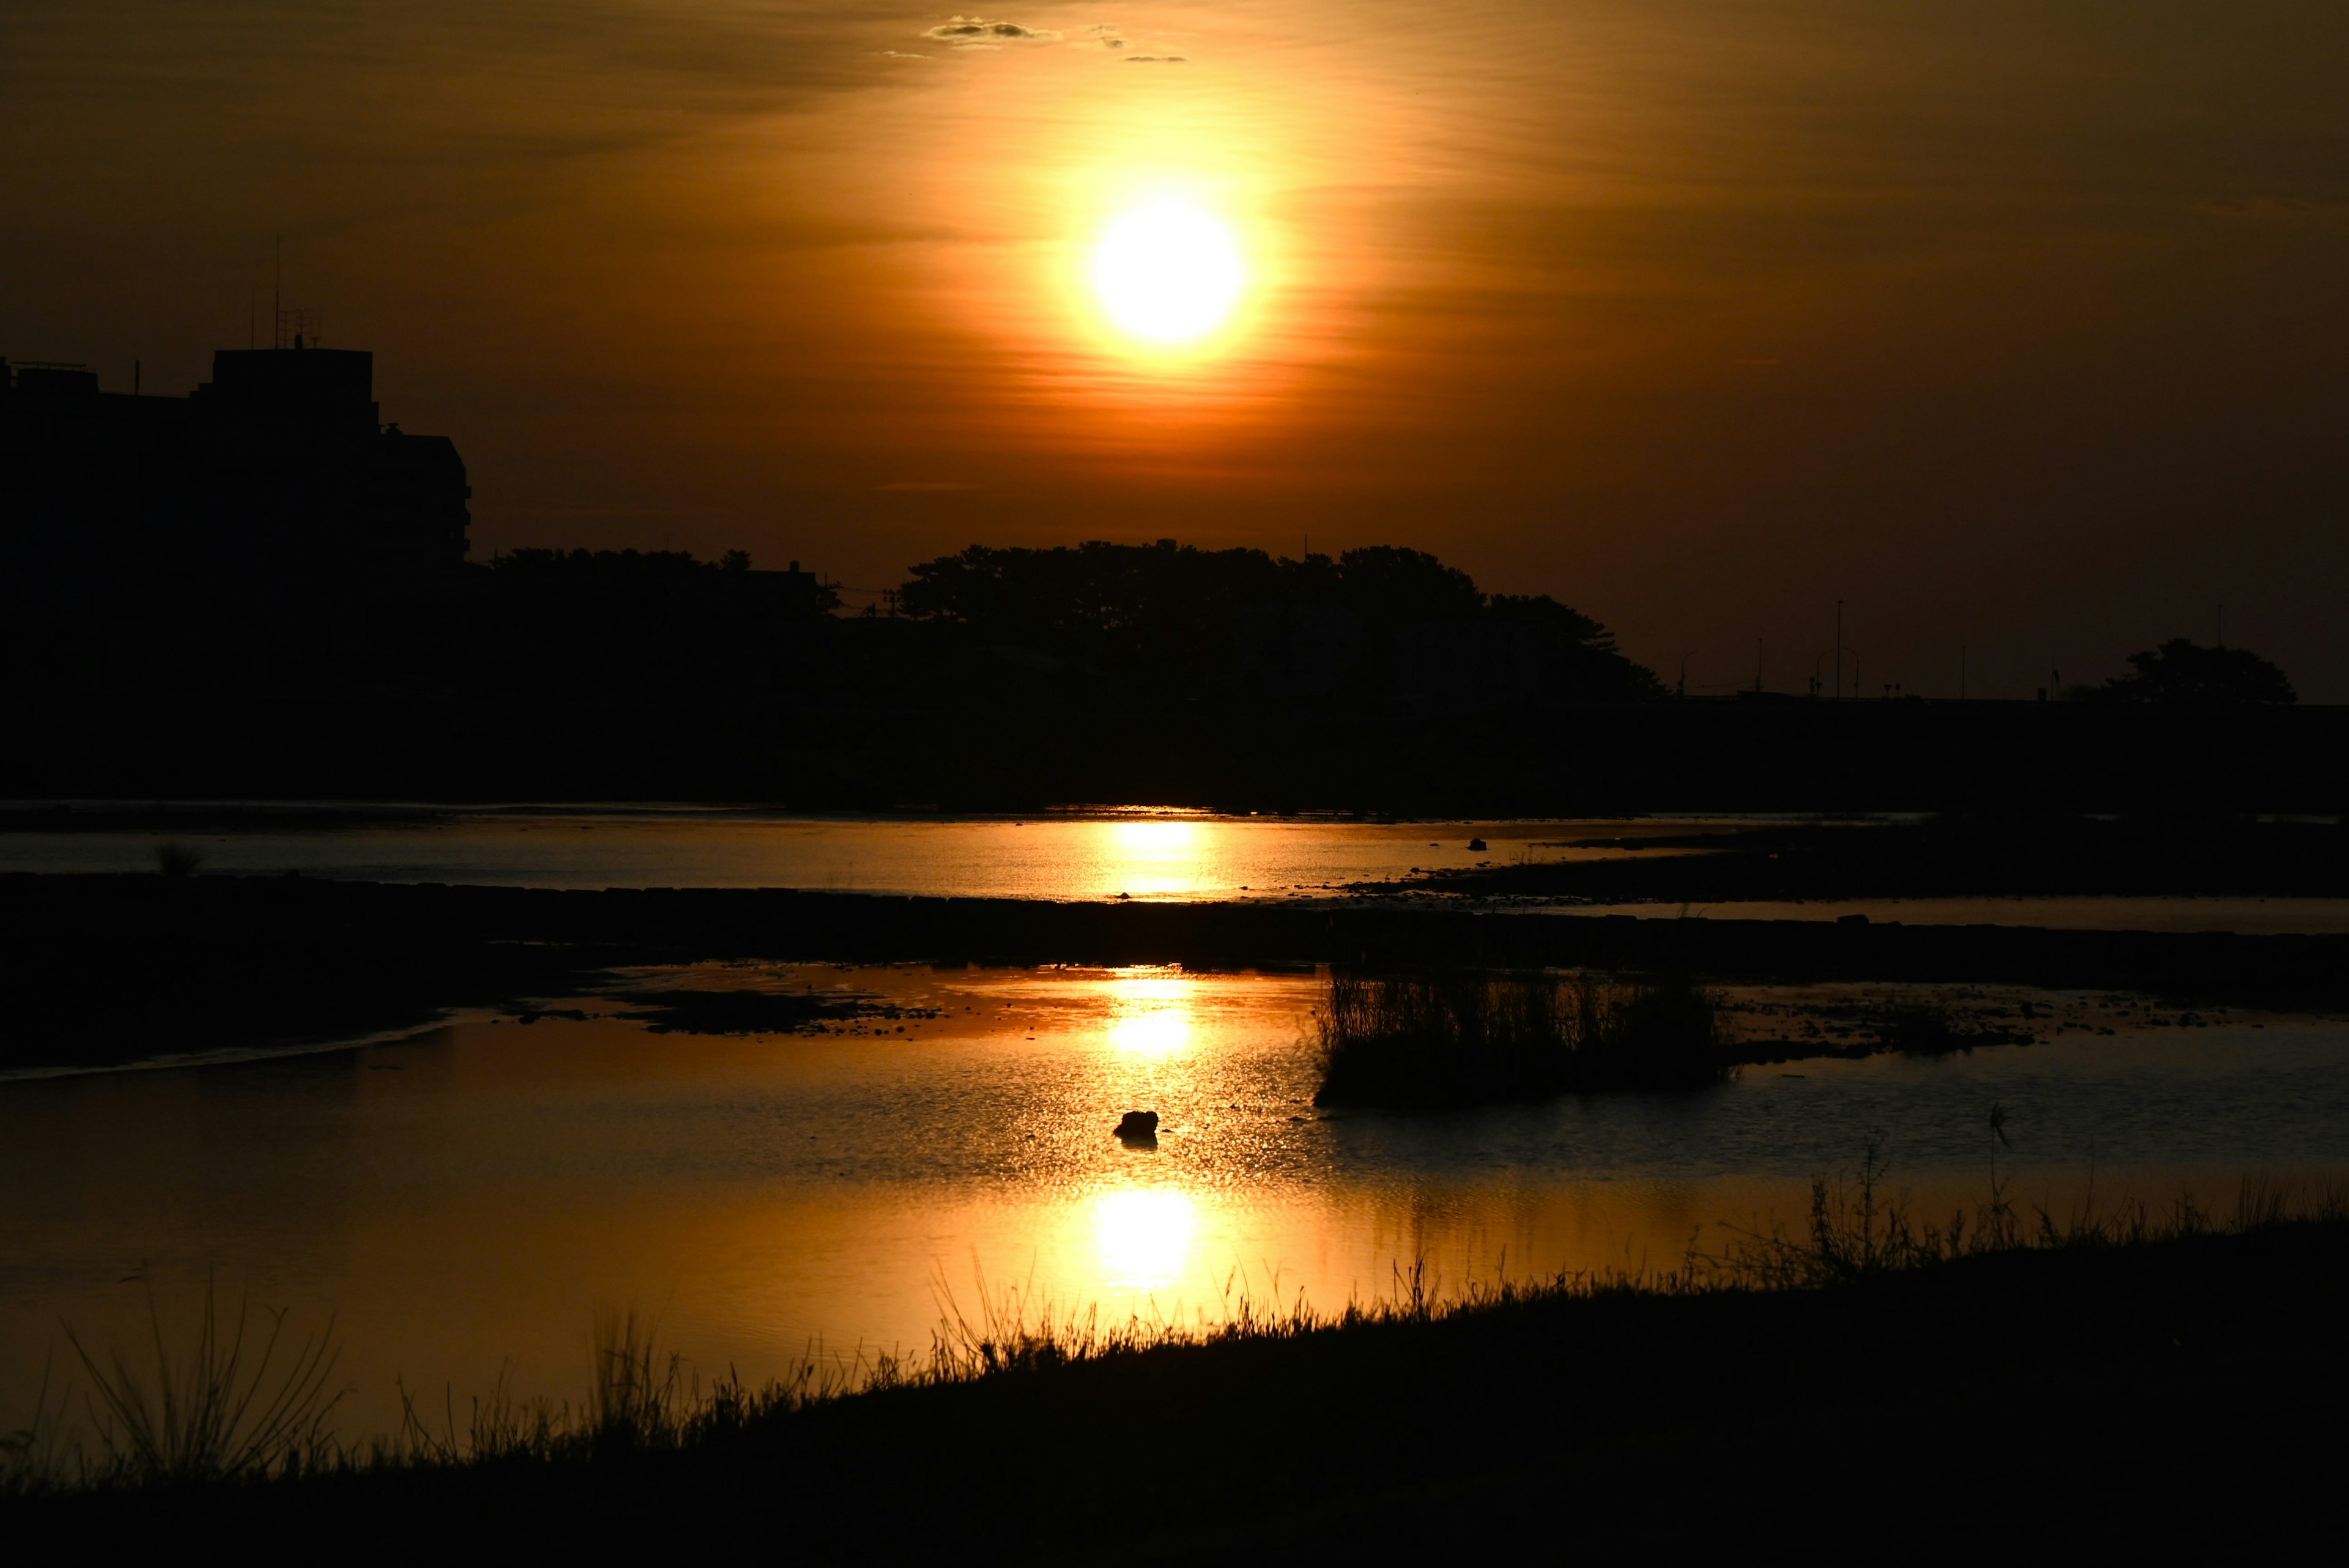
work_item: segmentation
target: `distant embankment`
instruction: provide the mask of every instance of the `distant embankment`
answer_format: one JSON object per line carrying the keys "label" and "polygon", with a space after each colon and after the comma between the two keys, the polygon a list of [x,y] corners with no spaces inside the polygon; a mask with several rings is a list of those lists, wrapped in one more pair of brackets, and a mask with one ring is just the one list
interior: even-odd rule
{"label": "distant embankment", "polygon": [[2185,1001],[2320,1007],[2349,1003],[2349,937],[2059,930],[1487,913],[1342,904],[1071,904],[749,889],[564,890],[344,883],[290,877],[35,877],[0,876],[0,966],[12,1017],[0,1067],[97,1063],[363,1033],[421,1023],[440,1008],[567,995],[608,966],[704,960],[1190,965],[1207,968],[1321,963],[1391,966],[1444,962],[1685,971],[1715,981],[1985,981],[2148,992]]}
{"label": "distant embankment", "polygon": [[2349,808],[2349,707],[2177,711],[2084,703],[1671,700],[1520,711],[1437,712],[1192,705],[1179,691],[1056,706],[873,701],[849,691],[725,697],[683,686],[598,693],[450,694],[428,700],[350,695],[161,701],[112,695],[0,708],[12,744],[0,757],[0,795],[17,799],[743,800],[804,809],[1030,810],[1075,801],[1185,805],[1242,811],[1344,810],[1411,815],[1559,815],[1656,811],[2035,810],[2338,813]]}

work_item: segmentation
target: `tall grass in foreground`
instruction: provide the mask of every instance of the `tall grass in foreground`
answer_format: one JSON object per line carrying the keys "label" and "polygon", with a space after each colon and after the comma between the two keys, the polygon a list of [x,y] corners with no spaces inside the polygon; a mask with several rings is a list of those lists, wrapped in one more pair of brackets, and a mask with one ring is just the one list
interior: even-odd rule
{"label": "tall grass in foreground", "polygon": [[1682,1090],[1707,1087],[1728,1075],[1712,993],[1684,975],[1619,977],[1448,969],[1392,973],[1333,972],[1326,1004],[1315,1016],[1323,1072],[1316,1104],[1405,1108],[1452,1106],[1612,1090]]}
{"label": "tall grass in foreground", "polygon": [[[340,1456],[331,1424],[340,1394],[330,1386],[339,1354],[332,1320],[296,1345],[287,1338],[287,1313],[263,1308],[265,1329],[256,1326],[249,1301],[240,1299],[232,1319],[222,1313],[213,1282],[207,1279],[194,1331],[184,1345],[174,1346],[150,1277],[146,1285],[150,1331],[145,1355],[127,1355],[117,1347],[97,1355],[68,1324],[63,1333],[88,1383],[82,1401],[92,1425],[98,1453],[83,1458],[83,1472],[138,1484],[244,1479],[295,1471]],[[52,1413],[45,1378],[32,1423],[0,1449],[19,1464],[57,1435],[73,1398],[70,1385]]]}
{"label": "tall grass in foreground", "polygon": [[2015,1251],[2120,1247],[2220,1234],[2244,1234],[2299,1222],[2349,1223],[2349,1189],[2331,1185],[2304,1194],[2261,1175],[2241,1178],[2231,1213],[2217,1214],[2184,1190],[2163,1210],[2133,1199],[2108,1210],[2096,1207],[2092,1189],[2073,1210],[2060,1216],[2043,1205],[2016,1206],[1993,1165],[1988,1200],[1971,1209],[1958,1207],[1943,1223],[1923,1220],[1886,1186],[1887,1165],[1871,1146],[1857,1172],[1844,1178],[1813,1179],[1807,1223],[1792,1231],[1780,1224],[1764,1231],[1733,1230],[1730,1244],[1718,1256],[1692,1253],[1673,1288],[1698,1285],[1767,1292],[1822,1289],[1877,1275],[1925,1269],[1967,1259]]}
{"label": "tall grass in foreground", "polygon": [[[434,1413],[402,1388],[405,1416],[398,1435],[351,1445],[328,1433],[331,1337],[312,1339],[270,1379],[268,1354],[243,1364],[242,1328],[207,1328],[212,1351],[159,1361],[154,1384],[119,1357],[81,1359],[100,1389],[92,1405],[117,1423],[95,1449],[62,1440],[45,1391],[32,1426],[0,1441],[0,1495],[208,1480],[250,1483],[314,1472],[575,1461],[715,1446],[845,1397],[1004,1377],[1042,1376],[1123,1356],[1226,1343],[1295,1339],[1607,1296],[1670,1296],[1826,1290],[1993,1254],[2121,1246],[2265,1230],[2300,1222],[2349,1223],[2349,1189],[2299,1194],[2256,1176],[2242,1180],[2230,1213],[2215,1213],[2187,1194],[2161,1211],[2136,1202],[2100,1211],[2088,1200],[2066,1215],[2013,1204],[1994,1175],[1988,1201],[1940,1223],[1921,1222],[1885,1184],[1885,1164],[1872,1148],[1855,1175],[1816,1181],[1806,1224],[1737,1231],[1717,1253],[1694,1246],[1674,1268],[1465,1282],[1449,1291],[1424,1258],[1396,1271],[1387,1296],[1328,1312],[1227,1288],[1221,1318],[1101,1320],[1093,1310],[1065,1315],[1019,1290],[982,1296],[975,1315],[945,1298],[940,1323],[925,1352],[804,1356],[787,1376],[755,1388],[730,1376],[705,1391],[679,1357],[657,1351],[652,1324],[634,1313],[597,1314],[587,1399],[580,1406],[513,1398],[502,1382],[460,1422],[451,1398]],[[233,1409],[262,1412],[260,1421],[215,1418]],[[174,1444],[169,1432],[205,1435]],[[179,1421],[161,1414],[176,1397]]]}

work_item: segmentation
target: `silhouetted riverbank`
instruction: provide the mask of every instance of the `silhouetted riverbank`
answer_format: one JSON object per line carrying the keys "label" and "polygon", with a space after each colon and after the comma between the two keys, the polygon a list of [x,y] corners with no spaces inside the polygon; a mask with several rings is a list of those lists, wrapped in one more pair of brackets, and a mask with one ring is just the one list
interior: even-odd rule
{"label": "silhouetted riverbank", "polygon": [[690,1399],[664,1386],[650,1343],[606,1332],[607,1369],[586,1417],[543,1425],[512,1406],[474,1425],[427,1399],[402,1462],[267,1480],[115,1487],[0,1503],[18,1533],[74,1532],[108,1543],[365,1537],[362,1554],[477,1547],[777,1552],[809,1561],[1322,1561],[1453,1550],[1749,1550],[1758,1542],[1842,1542],[1926,1560],[2119,1552],[2199,1544],[2264,1552],[2327,1521],[2349,1358],[2335,1326],[2349,1296],[2349,1224],[2268,1219],[2251,1190],[2247,1229],[2133,1240],[2129,1225],[2053,1223],[2047,1244],[2028,1247],[2031,1216],[2004,1241],[1886,1245],[1883,1216],[1832,1200],[1817,1235],[1753,1251],[1720,1288],[1537,1287],[1454,1311],[1406,1292],[1388,1308],[1319,1328],[1278,1314],[1196,1344],[1143,1326],[1101,1338],[1002,1320],[960,1326],[929,1365],[874,1393],[809,1400],[807,1387]]}
{"label": "silhouetted riverbank", "polygon": [[[2349,826],[2336,821],[2269,820],[2225,816],[2150,816],[2116,819],[2078,815],[1982,814],[1933,817],[1920,822],[1796,823],[1609,837],[1578,837],[1526,847],[1524,862],[1433,871],[1410,886],[1485,897],[1537,897],[1612,903],[1639,900],[1703,903],[1968,896],[2200,896],[2340,897],[2349,894]],[[1640,851],[1627,859],[1560,859],[1564,851],[1595,847]]]}
{"label": "silhouetted riverbank", "polygon": [[615,889],[595,892],[200,876],[0,877],[0,971],[16,1013],[2,1066],[94,1064],[175,1053],[247,1048],[417,1026],[445,1007],[538,1005],[583,992],[614,966],[743,959],[857,962],[1168,964],[1213,969],[1327,962],[1371,969],[1450,964],[1689,973],[1713,981],[1876,981],[1988,982],[2141,992],[2178,1001],[2281,1008],[2331,1007],[2349,999],[2349,937],[1578,917],[1538,912],[1481,912],[1348,901],[1278,904],[1084,904],[1003,899],[902,898],[773,889]]}
{"label": "silhouetted riverbank", "polygon": [[[736,693],[688,684],[621,694],[548,691],[512,695],[456,688],[429,694],[287,693],[48,703],[19,699],[0,707],[12,742],[0,764],[0,794],[16,798],[746,801],[816,810],[1034,811],[1066,802],[1141,802],[1237,811],[1340,810],[1430,815],[1548,816],[1641,812],[1983,810],[2340,812],[2349,801],[2349,708],[2285,707],[2190,711],[2075,702],[1819,701],[1754,698],[1595,703],[1530,714],[1485,711],[1362,712],[1310,704],[1205,708],[1158,687],[1107,695],[1051,685],[994,694],[917,688],[890,695],[846,681],[788,693]],[[911,624],[850,622],[840,635],[884,642],[926,635]]]}

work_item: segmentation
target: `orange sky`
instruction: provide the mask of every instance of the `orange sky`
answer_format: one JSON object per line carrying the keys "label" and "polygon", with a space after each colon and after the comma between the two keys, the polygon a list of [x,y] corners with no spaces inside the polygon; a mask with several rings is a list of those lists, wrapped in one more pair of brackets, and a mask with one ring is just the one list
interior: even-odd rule
{"label": "orange sky", "polygon": [[[948,12],[862,0],[9,1],[0,39],[0,355],[91,362],[118,389],[140,357],[149,390],[186,390],[215,346],[238,346],[282,230],[290,302],[322,311],[330,345],[375,348],[387,418],[457,438],[474,474],[477,545],[644,544],[796,557],[854,584],[895,583],[906,562],[968,544],[1161,536],[1288,550],[1392,541],[1438,550],[1496,589],[1552,592],[1619,627],[1630,651],[1700,690],[1751,681],[1799,689],[1844,597],[1865,685],[1951,692],[1962,642],[1977,695],[2113,673],[2127,650],[2213,626],[2280,659],[2312,699],[2349,700],[2341,617],[2349,415],[2349,11],[2269,0],[1213,0],[1130,7],[1044,5],[986,13],[1030,35],[960,47]],[[1081,285],[1086,247],[1123,205],[1172,187],[1231,223],[1254,283],[1216,352],[1169,364],[1109,340]]]}

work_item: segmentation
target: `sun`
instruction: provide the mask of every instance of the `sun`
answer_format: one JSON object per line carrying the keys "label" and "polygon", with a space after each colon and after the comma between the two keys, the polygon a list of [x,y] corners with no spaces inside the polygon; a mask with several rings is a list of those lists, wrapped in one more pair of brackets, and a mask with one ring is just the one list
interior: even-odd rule
{"label": "sun", "polygon": [[1174,347],[1194,344],[1211,334],[1229,317],[1246,285],[1246,267],[1230,229],[1216,218],[1185,202],[1168,201],[1135,208],[1117,218],[1104,233],[1092,253],[1092,283],[1101,304],[1115,326],[1126,335],[1152,345]]}

